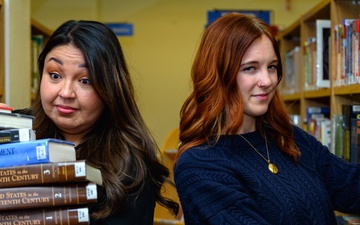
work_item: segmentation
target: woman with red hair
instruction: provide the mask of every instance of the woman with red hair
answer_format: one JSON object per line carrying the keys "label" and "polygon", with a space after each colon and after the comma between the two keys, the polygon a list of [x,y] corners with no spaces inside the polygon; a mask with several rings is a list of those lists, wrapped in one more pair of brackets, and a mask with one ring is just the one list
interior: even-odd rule
{"label": "woman with red hair", "polygon": [[277,87],[282,77],[282,64],[279,49],[270,28],[262,21],[252,16],[237,14],[228,14],[213,22],[204,32],[192,69],[193,90],[181,109],[180,136],[181,143],[174,172],[177,189],[182,205],[186,224],[258,224],[327,224],[336,224],[335,210],[351,213],[360,213],[360,165],[349,163],[335,156],[314,137],[292,124]]}

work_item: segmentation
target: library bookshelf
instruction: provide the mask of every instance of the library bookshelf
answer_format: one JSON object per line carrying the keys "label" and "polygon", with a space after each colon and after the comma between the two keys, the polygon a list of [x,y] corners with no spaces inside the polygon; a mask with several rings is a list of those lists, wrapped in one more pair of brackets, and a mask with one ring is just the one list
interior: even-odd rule
{"label": "library bookshelf", "polygon": [[50,37],[53,32],[53,31],[49,29],[36,20],[32,18],[31,17],[30,23],[31,21],[31,33],[32,37],[31,52],[32,55],[31,60],[32,63],[31,68],[32,68],[31,75],[32,79],[31,80],[31,91],[30,96],[31,102],[34,100],[37,89],[37,87],[39,84],[39,71],[37,71],[37,58],[40,53],[40,52],[44,45]]}
{"label": "library bookshelf", "polygon": [[4,4],[3,0],[0,0],[0,102],[4,102],[4,94],[5,80],[4,76],[5,72],[4,63],[5,65],[4,58],[5,53],[4,46]]}
{"label": "library bookshelf", "polygon": [[[338,140],[334,137],[335,131],[333,118],[343,115],[342,105],[347,104],[351,105],[360,104],[360,80],[353,82],[342,82],[342,70],[344,66],[338,63],[344,57],[338,54],[339,45],[337,45],[339,37],[335,31],[340,28],[339,24],[343,24],[345,19],[360,19],[360,6],[359,1],[345,0],[322,0],[320,3],[303,15],[291,25],[279,33],[277,39],[284,64],[284,73],[283,80],[280,84],[279,89],[282,94],[285,105],[288,107],[289,113],[300,116],[300,126],[309,131],[306,123],[307,109],[311,107],[330,107],[330,112],[331,128],[330,151],[339,156],[334,142]],[[306,88],[307,80],[307,70],[306,52],[308,45],[309,38],[316,36],[316,20],[330,20],[330,33],[329,42],[328,71],[329,87],[316,87]],[[299,50],[298,65],[289,69],[287,62],[288,53],[297,47]],[[360,64],[360,60],[354,60],[349,64],[352,68]],[[291,81],[296,80],[297,87],[287,85]],[[296,78],[290,76],[294,74],[300,76]],[[335,215],[345,215],[336,211]],[[294,68],[298,68],[298,71],[293,71]],[[339,73],[341,78],[339,83]],[[360,38],[360,30],[358,36]],[[357,51],[360,52],[360,47]],[[350,61],[348,59],[343,61]],[[286,73],[288,71],[293,73]],[[359,152],[359,146],[357,151]]]}
{"label": "library bookshelf", "polygon": [[[290,114],[299,114],[302,122],[306,116],[306,109],[309,107],[321,107],[325,106],[330,107],[331,115],[341,114],[341,104],[351,104],[360,103],[360,82],[344,83],[341,84],[336,80],[337,72],[341,69],[336,62],[338,55],[336,54],[334,29],[337,24],[343,23],[344,19],[359,19],[360,5],[355,3],[358,1],[346,0],[323,0],[317,5],[302,16],[291,25],[279,33],[277,38],[284,64],[284,79],[279,88],[282,94],[283,99],[289,110]],[[330,30],[328,59],[328,71],[329,87],[317,87],[316,84],[308,89],[307,85],[307,57],[306,53],[310,38],[316,36],[316,20],[329,20],[331,24]],[[288,52],[296,48],[297,46],[299,50],[298,69],[297,71],[290,70],[293,74],[297,74],[298,77],[288,77],[286,73],[289,69],[287,68],[286,59]],[[290,80],[294,80],[299,82],[292,82],[296,86],[285,86],[286,82]]]}
{"label": "library bookshelf", "polygon": [[[5,102],[5,69],[4,67],[5,63],[4,34],[4,1],[0,0],[0,102]],[[51,36],[52,32],[51,30],[47,28],[37,21],[33,19],[31,19],[31,25],[30,23],[31,29],[31,34],[34,35],[39,35],[43,36],[45,42],[47,41],[50,36]],[[31,98],[32,101],[34,96],[34,94],[30,92]]]}

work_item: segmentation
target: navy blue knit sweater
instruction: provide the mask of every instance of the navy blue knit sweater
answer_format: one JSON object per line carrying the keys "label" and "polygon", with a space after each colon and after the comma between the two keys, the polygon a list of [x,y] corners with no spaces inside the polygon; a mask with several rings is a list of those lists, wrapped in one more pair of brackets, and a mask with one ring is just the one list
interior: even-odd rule
{"label": "navy blue knit sweater", "polygon": [[[266,161],[261,157],[239,136],[222,136],[216,145],[210,147],[206,144],[191,148],[184,152],[176,163],[174,173],[176,185],[183,209],[186,225],[198,224],[231,225],[242,224],[307,225],[327,225],[336,224],[334,210],[351,213],[360,213],[360,165],[348,163],[337,157],[312,136],[299,128],[294,127],[294,139],[301,152],[300,160],[295,162],[288,156],[283,154],[270,139],[268,145],[271,162],[279,168],[279,175],[272,174],[268,169]],[[265,142],[258,131],[242,135],[266,157]]]}

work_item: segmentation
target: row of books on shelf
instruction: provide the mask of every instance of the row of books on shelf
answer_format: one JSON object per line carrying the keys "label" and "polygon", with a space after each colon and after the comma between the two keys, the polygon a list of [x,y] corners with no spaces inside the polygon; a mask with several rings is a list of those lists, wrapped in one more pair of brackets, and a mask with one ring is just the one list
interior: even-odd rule
{"label": "row of books on shelf", "polygon": [[359,65],[360,61],[359,55],[360,47],[359,43],[360,23],[360,19],[354,19],[346,18],[348,19],[343,19],[341,24],[335,24],[333,29],[334,39],[333,46],[335,55],[333,63],[335,65],[334,76],[334,85],[337,86],[355,84],[360,82],[360,69]]}
{"label": "row of books on shelf", "polygon": [[75,146],[72,142],[52,138],[42,139],[36,139],[36,133],[32,128],[33,121],[34,117],[16,113],[13,113],[11,108],[0,107],[0,204],[0,224],[40,224],[53,225],[57,224],[70,225],[81,225],[90,224],[89,206],[97,201],[97,189],[98,185],[102,185],[102,178],[100,170],[92,166],[85,160],[77,160]]}
{"label": "row of books on shelf", "polygon": [[[338,86],[356,84],[360,83],[360,59],[359,55],[360,49],[359,39],[360,35],[360,18],[351,19],[347,18],[342,20],[342,24],[335,24],[331,29],[331,24],[330,20],[316,20],[316,36],[310,37],[303,44],[303,53],[304,79],[304,90],[312,90],[320,88],[329,88],[331,76],[329,68],[329,64],[333,64],[333,85]],[[300,54],[300,47],[297,46],[289,50],[283,55],[284,61],[284,80],[281,89],[283,94],[288,94],[299,93],[300,89],[299,84],[301,59]],[[332,46],[334,54],[329,54],[330,45]],[[335,37],[330,40],[330,33]]]}
{"label": "row of books on shelf", "polygon": [[303,123],[300,122],[299,115],[292,115],[292,119],[294,124],[304,128],[309,133],[315,137],[320,141],[334,154],[346,160],[346,161],[360,163],[360,104],[342,104],[342,113],[339,115],[330,115],[330,107],[327,106],[323,107],[308,107],[306,110],[306,117],[304,118]]}
{"label": "row of books on shelf", "polygon": [[330,58],[329,50],[330,40],[330,34],[331,20],[316,20],[316,37],[309,37],[307,41],[304,44],[304,90],[311,90],[319,88],[329,88],[330,86],[329,64]]}
{"label": "row of books on shelf", "polygon": [[308,38],[303,44],[303,50],[302,52],[300,46],[296,46],[284,53],[283,57],[284,59],[284,75],[281,90],[283,94],[292,94],[301,92],[300,91],[301,64],[302,66],[301,57],[303,55],[304,81],[304,90],[313,90],[319,88],[330,88],[330,79],[329,64],[331,57],[329,53],[331,21],[329,20],[320,20],[316,20],[316,35]]}
{"label": "row of books on shelf", "polygon": [[37,91],[39,86],[40,80],[40,74],[38,69],[38,65],[37,63],[38,57],[43,48],[44,42],[44,36],[40,34],[36,35],[32,35],[31,53],[31,60],[32,62],[31,67],[32,71],[31,78],[31,91],[34,95]]}
{"label": "row of books on shelf", "polygon": [[283,94],[291,94],[298,93],[300,92],[300,88],[299,84],[301,83],[300,80],[301,75],[300,72],[300,47],[298,46],[285,53],[284,58],[284,73],[283,79],[281,85],[281,89]]}

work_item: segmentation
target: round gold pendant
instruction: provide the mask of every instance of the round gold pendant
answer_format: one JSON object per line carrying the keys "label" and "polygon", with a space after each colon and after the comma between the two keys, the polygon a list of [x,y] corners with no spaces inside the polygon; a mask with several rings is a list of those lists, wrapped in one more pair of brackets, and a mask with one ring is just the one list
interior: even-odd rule
{"label": "round gold pendant", "polygon": [[278,174],[278,169],[274,164],[270,163],[268,165],[268,169],[272,172],[270,173],[277,174]]}

